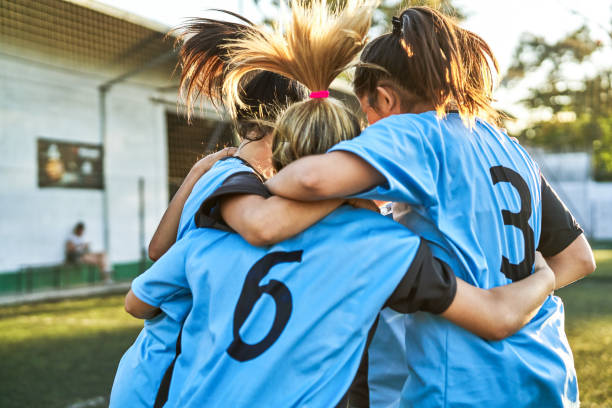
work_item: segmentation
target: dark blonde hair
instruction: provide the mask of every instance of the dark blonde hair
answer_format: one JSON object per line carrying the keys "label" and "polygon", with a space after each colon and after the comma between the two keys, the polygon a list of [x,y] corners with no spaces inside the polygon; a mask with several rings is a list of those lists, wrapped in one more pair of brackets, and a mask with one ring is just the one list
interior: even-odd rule
{"label": "dark blonde hair", "polygon": [[378,86],[389,86],[398,88],[403,110],[409,111],[411,106],[424,102],[433,105],[439,115],[443,115],[451,107],[458,110],[464,120],[472,122],[475,116],[480,115],[490,119],[496,119],[499,113],[491,106],[495,79],[494,75],[499,71],[496,59],[487,43],[479,36],[458,26],[452,19],[433,9],[426,7],[411,7],[402,12],[399,18],[393,18],[394,31],[373,40],[366,48],[361,56],[362,65],[356,69],[354,80],[354,90],[359,97],[368,96],[375,108],[373,97]]}
{"label": "dark blonde hair", "polygon": [[[224,85],[225,93],[233,103],[227,104],[241,107],[240,82],[243,76],[257,69],[264,69],[293,79],[303,84],[311,91],[327,91],[333,80],[352,63],[365,44],[375,3],[369,0],[346,0],[343,7],[328,5],[325,0],[314,0],[307,3],[303,1],[292,1],[292,18],[285,27],[276,26],[272,32],[259,28],[246,32],[242,38],[233,40],[227,48],[231,55],[232,70],[228,73]],[[277,170],[303,156],[324,152],[338,142],[356,137],[360,130],[359,121],[340,101],[330,98],[307,100],[293,105],[280,115],[276,123],[273,151],[273,162]]]}
{"label": "dark blonde hair", "polygon": [[[205,18],[193,18],[174,30],[179,33],[177,40],[180,44],[179,64],[181,68],[180,85],[181,95],[187,106],[188,117],[192,114],[196,102],[206,96],[217,109],[224,106],[223,85],[232,69],[230,62],[228,45],[233,41],[242,38],[252,27],[252,23],[240,15],[228,11],[218,10],[241,20],[247,24],[236,23]],[[274,122],[279,111],[291,104],[305,99],[307,95],[304,87],[297,82],[272,72],[257,70],[241,79],[239,90],[242,105],[226,107],[232,114],[238,135],[242,138],[260,138],[273,129],[263,123]]]}

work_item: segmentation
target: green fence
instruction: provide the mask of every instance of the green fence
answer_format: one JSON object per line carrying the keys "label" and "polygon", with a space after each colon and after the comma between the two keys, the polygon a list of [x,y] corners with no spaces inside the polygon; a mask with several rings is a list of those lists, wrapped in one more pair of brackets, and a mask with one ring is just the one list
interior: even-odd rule
{"label": "green fence", "polygon": [[[102,278],[98,268],[92,265],[78,264],[74,265],[68,264],[60,264],[56,265],[31,267],[25,267],[18,271],[6,273],[0,273],[0,295],[8,295],[54,289],[63,289],[80,286],[95,284],[101,282]],[[114,264],[112,279],[118,282],[125,281],[129,281],[136,277],[150,266],[152,262],[148,261],[143,262],[139,261],[130,263]]]}

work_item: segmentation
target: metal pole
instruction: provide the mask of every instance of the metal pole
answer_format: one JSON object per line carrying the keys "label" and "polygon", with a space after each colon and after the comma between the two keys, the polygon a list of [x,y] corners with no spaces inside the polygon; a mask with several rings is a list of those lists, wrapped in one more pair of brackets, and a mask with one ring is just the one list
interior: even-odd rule
{"label": "metal pole", "polygon": [[103,234],[104,250],[107,256],[110,257],[110,242],[109,219],[109,207],[108,186],[109,184],[106,179],[107,177],[107,167],[106,163],[108,154],[106,154],[107,142],[107,133],[106,128],[107,122],[106,99],[107,93],[109,88],[105,86],[101,86],[98,88],[99,92],[99,136],[102,147],[102,160],[103,194],[102,206],[103,206],[102,216],[103,222]]}
{"label": "metal pole", "polygon": [[152,59],[146,63],[135,69],[118,76],[102,84],[98,87],[99,95],[99,136],[103,154],[103,229],[104,249],[109,259],[111,255],[110,248],[109,202],[108,187],[106,166],[107,156],[106,152],[107,144],[107,116],[106,97],[111,87],[161,63],[177,57],[177,50],[171,50]]}
{"label": "metal pole", "polygon": [[145,268],[146,255],[145,230],[145,182],[144,177],[139,177],[138,181],[139,203],[139,209],[138,213],[139,221],[139,242],[141,251],[140,264],[140,273],[144,272]]}

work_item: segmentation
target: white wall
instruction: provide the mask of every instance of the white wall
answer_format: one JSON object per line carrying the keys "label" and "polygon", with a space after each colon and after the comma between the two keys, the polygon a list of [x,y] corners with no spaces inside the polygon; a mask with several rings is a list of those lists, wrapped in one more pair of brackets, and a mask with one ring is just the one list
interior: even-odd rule
{"label": "white wall", "polygon": [[591,204],[588,213],[590,214],[591,222],[590,228],[594,237],[601,239],[612,239],[612,182],[606,183],[591,183],[589,191],[590,202]]}
{"label": "white wall", "polygon": [[575,182],[567,181],[555,182],[551,181],[551,183],[568,207],[572,212],[589,237],[608,240],[612,238],[612,183],[600,183],[588,180],[587,182]]}
{"label": "white wall", "polygon": [[[86,233],[94,251],[103,249],[103,190],[51,188],[38,188],[36,139],[40,137],[69,141],[99,144],[99,114],[97,86],[109,78],[81,74],[33,64],[0,54],[0,191],[0,272],[14,270],[22,266],[62,262],[64,239],[72,226],[80,219],[86,223]],[[139,176],[145,177],[146,207],[146,238],[148,242],[167,203],[167,165],[165,108],[151,101],[154,91],[145,87],[121,84],[112,88],[108,95],[108,115],[105,178],[109,197],[110,233],[110,257],[112,262],[136,261],[140,255],[138,225],[138,196],[137,181]]]}
{"label": "white wall", "polygon": [[545,176],[578,221],[589,237],[608,240],[612,238],[612,183],[596,182],[591,179],[591,158],[589,154],[584,152],[546,154],[537,149],[529,149],[532,155],[540,165]]}

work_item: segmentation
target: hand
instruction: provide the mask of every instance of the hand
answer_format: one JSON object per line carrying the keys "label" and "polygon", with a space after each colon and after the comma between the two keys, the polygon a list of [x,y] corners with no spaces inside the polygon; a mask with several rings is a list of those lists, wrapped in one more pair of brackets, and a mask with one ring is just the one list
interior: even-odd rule
{"label": "hand", "polygon": [[237,147],[226,147],[226,148],[210,154],[201,159],[193,166],[192,171],[196,171],[200,175],[205,173],[219,160],[225,157],[232,156],[237,152]]}
{"label": "hand", "polygon": [[373,211],[378,213],[379,209],[377,205],[371,200],[363,199],[351,198],[353,199],[348,199],[347,198],[346,203],[356,208],[360,208]]}

